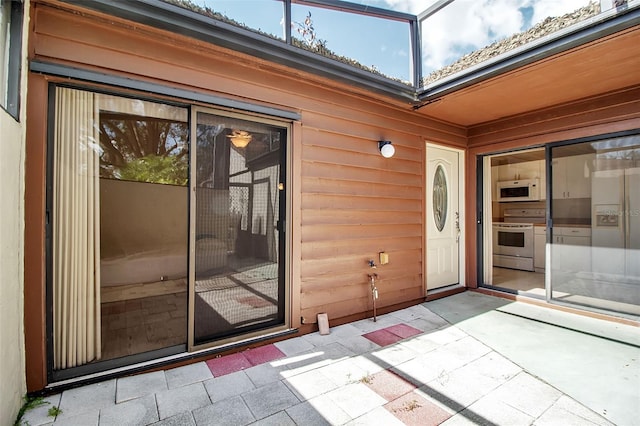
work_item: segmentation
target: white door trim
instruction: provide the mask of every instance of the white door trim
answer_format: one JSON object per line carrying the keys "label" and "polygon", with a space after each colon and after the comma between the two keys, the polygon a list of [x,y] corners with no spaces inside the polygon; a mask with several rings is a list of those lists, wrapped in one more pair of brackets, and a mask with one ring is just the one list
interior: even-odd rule
{"label": "white door trim", "polygon": [[426,229],[427,213],[427,202],[429,202],[426,195],[426,188],[428,187],[427,178],[427,147],[435,148],[443,150],[447,150],[458,154],[458,197],[460,233],[459,248],[458,277],[460,286],[466,286],[466,235],[465,228],[466,212],[465,195],[466,191],[465,178],[465,150],[426,141],[425,142],[424,184],[425,192],[425,198],[423,206],[423,219],[425,224],[423,227],[423,244],[424,248],[423,253],[423,282],[424,294],[427,295],[427,257],[427,251],[426,247],[427,243]]}

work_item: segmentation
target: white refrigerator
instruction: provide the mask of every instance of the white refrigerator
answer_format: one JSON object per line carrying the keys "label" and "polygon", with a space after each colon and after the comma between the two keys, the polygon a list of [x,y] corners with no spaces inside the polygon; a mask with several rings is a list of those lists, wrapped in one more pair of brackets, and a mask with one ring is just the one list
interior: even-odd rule
{"label": "white refrigerator", "polygon": [[623,276],[640,281],[640,168],[622,169],[595,171],[592,176],[592,272],[597,273]]}

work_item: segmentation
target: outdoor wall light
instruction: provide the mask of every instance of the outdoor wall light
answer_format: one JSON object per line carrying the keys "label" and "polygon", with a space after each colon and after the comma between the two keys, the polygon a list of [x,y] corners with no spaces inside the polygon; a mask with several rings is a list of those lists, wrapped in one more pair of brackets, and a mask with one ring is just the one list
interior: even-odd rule
{"label": "outdoor wall light", "polygon": [[387,158],[391,158],[395,153],[395,149],[391,141],[379,141],[378,143],[378,147],[380,152],[383,157]]}

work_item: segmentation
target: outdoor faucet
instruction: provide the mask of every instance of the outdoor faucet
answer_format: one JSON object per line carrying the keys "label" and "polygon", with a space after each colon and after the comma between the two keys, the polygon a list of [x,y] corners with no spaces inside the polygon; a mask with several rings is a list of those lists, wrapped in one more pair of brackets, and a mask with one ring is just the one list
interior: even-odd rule
{"label": "outdoor faucet", "polygon": [[[379,276],[375,273],[371,273],[373,274],[368,274],[369,279],[371,288],[373,303],[373,319],[375,323],[377,321],[376,314],[376,301],[378,298],[378,290],[375,282],[378,277]],[[375,268],[375,266],[372,267]]]}

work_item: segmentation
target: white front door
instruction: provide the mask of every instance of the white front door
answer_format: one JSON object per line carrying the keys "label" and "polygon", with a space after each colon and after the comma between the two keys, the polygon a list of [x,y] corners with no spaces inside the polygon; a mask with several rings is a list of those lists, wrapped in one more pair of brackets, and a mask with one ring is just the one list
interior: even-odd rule
{"label": "white front door", "polygon": [[427,144],[426,221],[426,283],[427,291],[445,286],[460,283],[460,226],[461,222],[460,209],[459,173],[462,154],[458,151]]}

